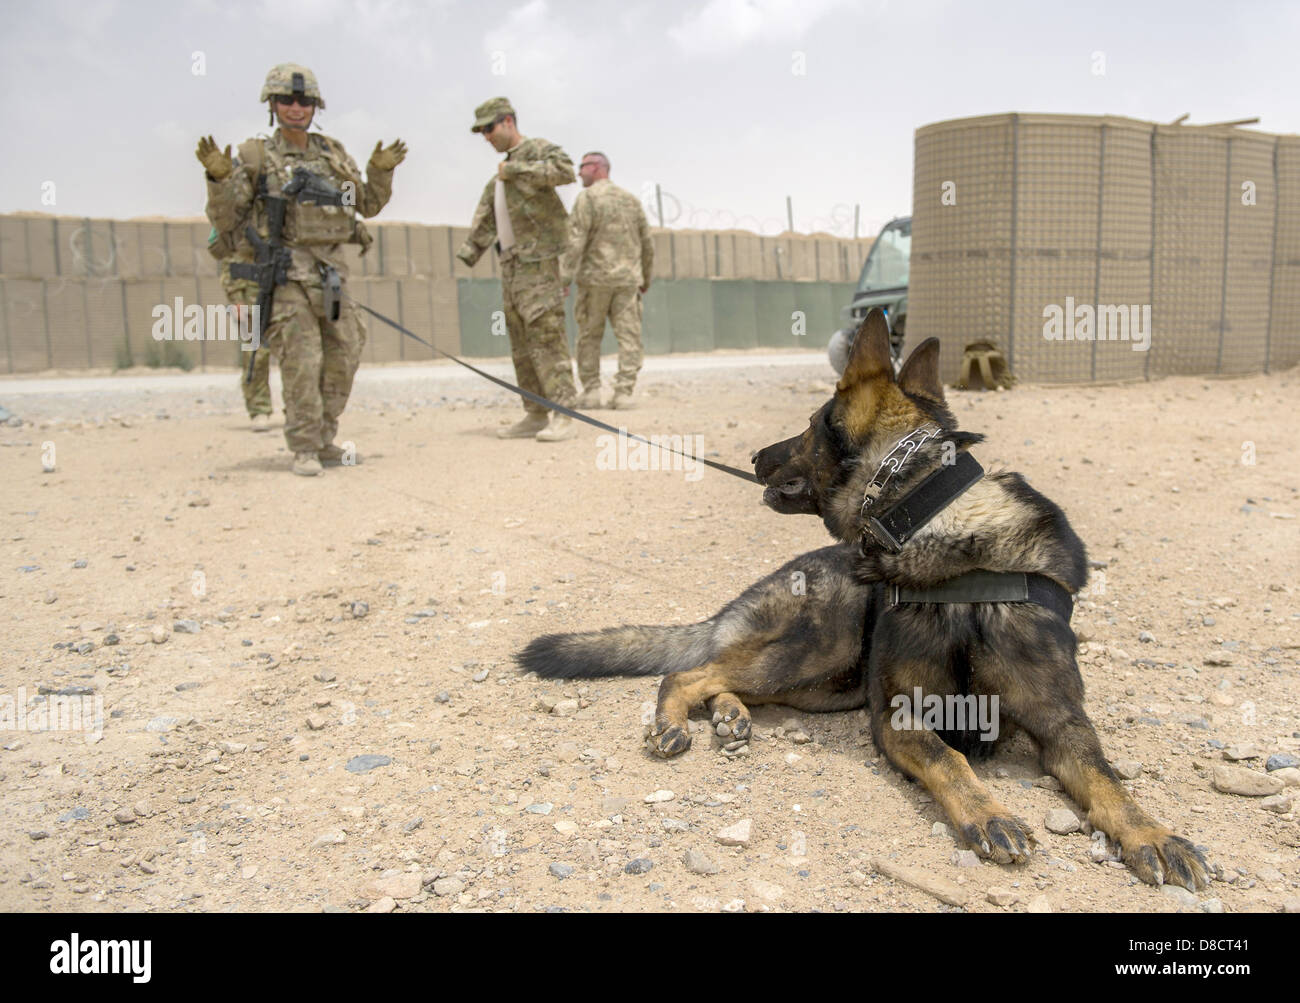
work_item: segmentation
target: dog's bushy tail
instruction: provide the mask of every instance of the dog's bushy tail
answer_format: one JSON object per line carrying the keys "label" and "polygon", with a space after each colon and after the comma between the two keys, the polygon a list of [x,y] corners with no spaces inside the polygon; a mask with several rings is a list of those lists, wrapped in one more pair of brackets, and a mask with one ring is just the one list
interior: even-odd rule
{"label": "dog's bushy tail", "polygon": [[706,622],[675,626],[627,626],[582,633],[552,634],[536,638],[514,657],[522,668],[548,678],[571,678],[656,675],[683,671],[703,665],[715,656],[714,625]]}

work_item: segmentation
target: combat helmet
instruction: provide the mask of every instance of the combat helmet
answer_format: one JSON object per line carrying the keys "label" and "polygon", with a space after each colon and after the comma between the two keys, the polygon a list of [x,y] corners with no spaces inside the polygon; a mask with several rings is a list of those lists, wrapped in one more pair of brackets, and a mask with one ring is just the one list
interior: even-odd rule
{"label": "combat helmet", "polygon": [[259,101],[263,104],[276,95],[289,95],[300,93],[316,99],[318,109],[324,110],[325,106],[315,75],[310,69],[299,64],[284,63],[277,65],[270,70],[261,91]]}

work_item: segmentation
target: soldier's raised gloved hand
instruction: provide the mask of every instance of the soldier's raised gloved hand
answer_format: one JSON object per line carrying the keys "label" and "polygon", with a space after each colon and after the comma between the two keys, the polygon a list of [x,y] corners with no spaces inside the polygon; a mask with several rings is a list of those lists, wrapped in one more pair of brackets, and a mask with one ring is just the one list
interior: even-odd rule
{"label": "soldier's raised gloved hand", "polygon": [[233,170],[233,163],[231,155],[231,146],[227,145],[223,153],[218,146],[212,136],[201,138],[196,149],[196,157],[203,165],[209,176],[215,180],[220,181],[230,175]]}
{"label": "soldier's raised gloved hand", "polygon": [[378,141],[369,161],[370,166],[382,171],[391,171],[406,158],[407,148],[403,141],[399,139],[386,148],[382,147],[382,141]]}

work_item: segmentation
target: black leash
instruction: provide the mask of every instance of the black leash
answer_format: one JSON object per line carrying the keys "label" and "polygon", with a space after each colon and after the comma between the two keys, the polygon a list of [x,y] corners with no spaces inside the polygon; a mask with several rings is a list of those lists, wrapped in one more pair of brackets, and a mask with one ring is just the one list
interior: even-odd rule
{"label": "black leash", "polygon": [[649,440],[549,400],[494,376],[429,343],[400,324],[360,302],[346,292],[342,294],[355,305],[377,319],[419,343],[484,378],[535,403],[601,429],[642,442],[654,448],[662,449],[702,463],[708,466],[752,483],[761,483],[753,473],[700,457]]}

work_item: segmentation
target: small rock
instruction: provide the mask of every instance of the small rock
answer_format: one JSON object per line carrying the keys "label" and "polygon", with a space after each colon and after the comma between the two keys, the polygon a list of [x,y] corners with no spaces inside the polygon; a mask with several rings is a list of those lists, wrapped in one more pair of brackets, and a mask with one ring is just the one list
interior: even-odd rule
{"label": "small rock", "polygon": [[1300,767],[1300,760],[1295,756],[1284,753],[1277,753],[1269,756],[1266,762],[1265,769],[1271,773],[1283,769]]}
{"label": "small rock", "polygon": [[346,837],[344,832],[340,830],[327,830],[319,835],[312,843],[312,849],[324,848],[335,845],[341,844],[345,841]]}
{"label": "small rock", "polygon": [[1059,781],[1054,776],[1044,775],[1035,780],[1033,786],[1043,789],[1054,791],[1061,791],[1062,787]]}
{"label": "small rock", "polygon": [[78,806],[59,816],[58,822],[65,822],[77,820],[86,820],[89,816],[88,809],[82,806]]}
{"label": "small rock", "polygon": [[1198,900],[1194,894],[1181,886],[1170,884],[1163,884],[1161,888],[1162,893],[1176,902],[1180,908],[1196,907]]}
{"label": "small rock", "polygon": [[601,811],[603,815],[609,815],[622,813],[628,806],[630,802],[628,798],[620,797],[607,797],[602,799],[601,804]]}
{"label": "small rock", "polygon": [[152,643],[161,644],[167,641],[169,635],[167,630],[162,625],[154,625],[149,632],[149,638]]}
{"label": "small rock", "polygon": [[653,861],[647,858],[636,858],[625,865],[624,872],[630,875],[641,875],[649,872],[654,866]]}
{"label": "small rock", "polygon": [[37,841],[45,839],[49,837],[49,832],[45,830],[31,830],[28,834],[33,841]]}
{"label": "small rock", "polygon": [[795,730],[787,733],[786,737],[794,744],[807,744],[812,741],[811,736],[803,730]]}
{"label": "small rock", "polygon": [[524,810],[528,813],[542,815],[549,815],[553,809],[553,804],[549,802],[535,802],[528,805]]}
{"label": "small rock", "polygon": [[1221,792],[1245,796],[1266,796],[1279,793],[1283,788],[1283,782],[1275,776],[1239,767],[1214,766],[1212,778],[1213,786]]}
{"label": "small rock", "polygon": [[1029,901],[1026,907],[1027,913],[1040,914],[1047,914],[1053,911],[1050,901],[1046,895],[1038,895]]}
{"label": "small rock", "polygon": [[383,897],[365,909],[365,913],[376,914],[388,914],[393,912],[396,908],[396,901],[391,897]]}
{"label": "small rock", "polygon": [[718,831],[715,837],[719,843],[725,846],[747,846],[751,837],[752,820],[746,818]]}
{"label": "small rock", "polygon": [[1111,764],[1115,772],[1120,778],[1127,780],[1132,780],[1137,778],[1141,775],[1143,764],[1135,760],[1118,760]]}
{"label": "small rock", "polygon": [[1259,802],[1259,806],[1266,810],[1280,814],[1284,814],[1291,810],[1293,802],[1291,796],[1279,794],[1265,797]]}
{"label": "small rock", "polygon": [[363,601],[352,601],[350,611],[353,618],[358,619],[364,618],[369,613],[369,606],[367,602]]}
{"label": "small rock", "polygon": [[436,880],[433,884],[433,890],[438,896],[442,897],[458,895],[465,889],[465,885],[463,881],[456,877],[447,877]]}
{"label": "small rock", "polygon": [[1204,900],[1200,904],[1201,912],[1213,914],[1221,914],[1225,911],[1222,901],[1217,898],[1212,898]]}
{"label": "small rock", "polygon": [[562,820],[554,823],[554,828],[562,835],[569,836],[577,832],[579,827],[575,822],[568,820]]}
{"label": "small rock", "polygon": [[326,728],[326,719],[317,714],[309,714],[306,719],[306,723],[309,729],[313,731],[318,731]]}
{"label": "small rock", "polygon": [[346,771],[354,773],[363,773],[379,767],[390,765],[392,761],[389,756],[376,754],[365,754],[356,756],[349,760],[345,766]]}
{"label": "small rock", "polygon": [[971,850],[967,849],[962,849],[954,852],[952,856],[952,861],[954,865],[960,868],[978,867],[980,863],[978,855]]}
{"label": "small rock", "polygon": [[936,821],[931,828],[931,835],[941,837],[950,837],[951,833],[949,828],[945,823]]}
{"label": "small rock", "polygon": [[423,817],[418,816],[412,818],[403,824],[403,832],[410,833],[422,827],[424,822]]}
{"label": "small rock", "polygon": [[1004,908],[1013,905],[1018,901],[1020,897],[1018,893],[1010,889],[995,886],[989,888],[985,899],[990,903]]}
{"label": "small rock", "polygon": [[561,880],[568,878],[574,871],[574,866],[565,863],[553,862],[548,867],[549,873],[555,877]]}
{"label": "small rock", "polygon": [[1262,752],[1254,746],[1246,743],[1235,743],[1226,747],[1222,754],[1225,759],[1232,761],[1240,761],[1258,758],[1262,757]]}
{"label": "small rock", "polygon": [[248,880],[254,877],[258,871],[258,865],[250,865],[242,868],[241,871],[241,877],[246,880]]}
{"label": "small rock", "polygon": [[645,803],[661,803],[671,801],[676,797],[675,793],[667,789],[661,789],[646,795],[644,799]]}
{"label": "small rock", "polygon": [[1282,782],[1287,788],[1300,786],[1300,768],[1283,768],[1269,774]]}
{"label": "small rock", "polygon": [[177,633],[196,634],[200,632],[200,625],[198,621],[191,619],[181,619],[173,623],[173,631]]}
{"label": "small rock", "polygon": [[238,754],[247,750],[247,744],[225,740],[218,742],[218,747],[223,753],[232,754]]}
{"label": "small rock", "polygon": [[128,808],[121,808],[114,812],[113,818],[120,824],[125,825],[135,823],[137,820],[135,812]]}
{"label": "small rock", "polygon": [[719,866],[704,854],[694,849],[687,851],[683,858],[683,863],[687,870],[694,874],[705,875],[718,874]]}
{"label": "small rock", "polygon": [[1150,631],[1141,631],[1138,638],[1140,643],[1153,643],[1157,640],[1155,637]]}
{"label": "small rock", "polygon": [[571,716],[577,712],[579,708],[578,700],[572,699],[563,699],[556,702],[551,711],[553,715],[561,717]]}
{"label": "small rock", "polygon": [[1048,831],[1057,834],[1069,834],[1080,831],[1081,822],[1075,813],[1068,809],[1055,809],[1048,812],[1045,818],[1044,824]]}

